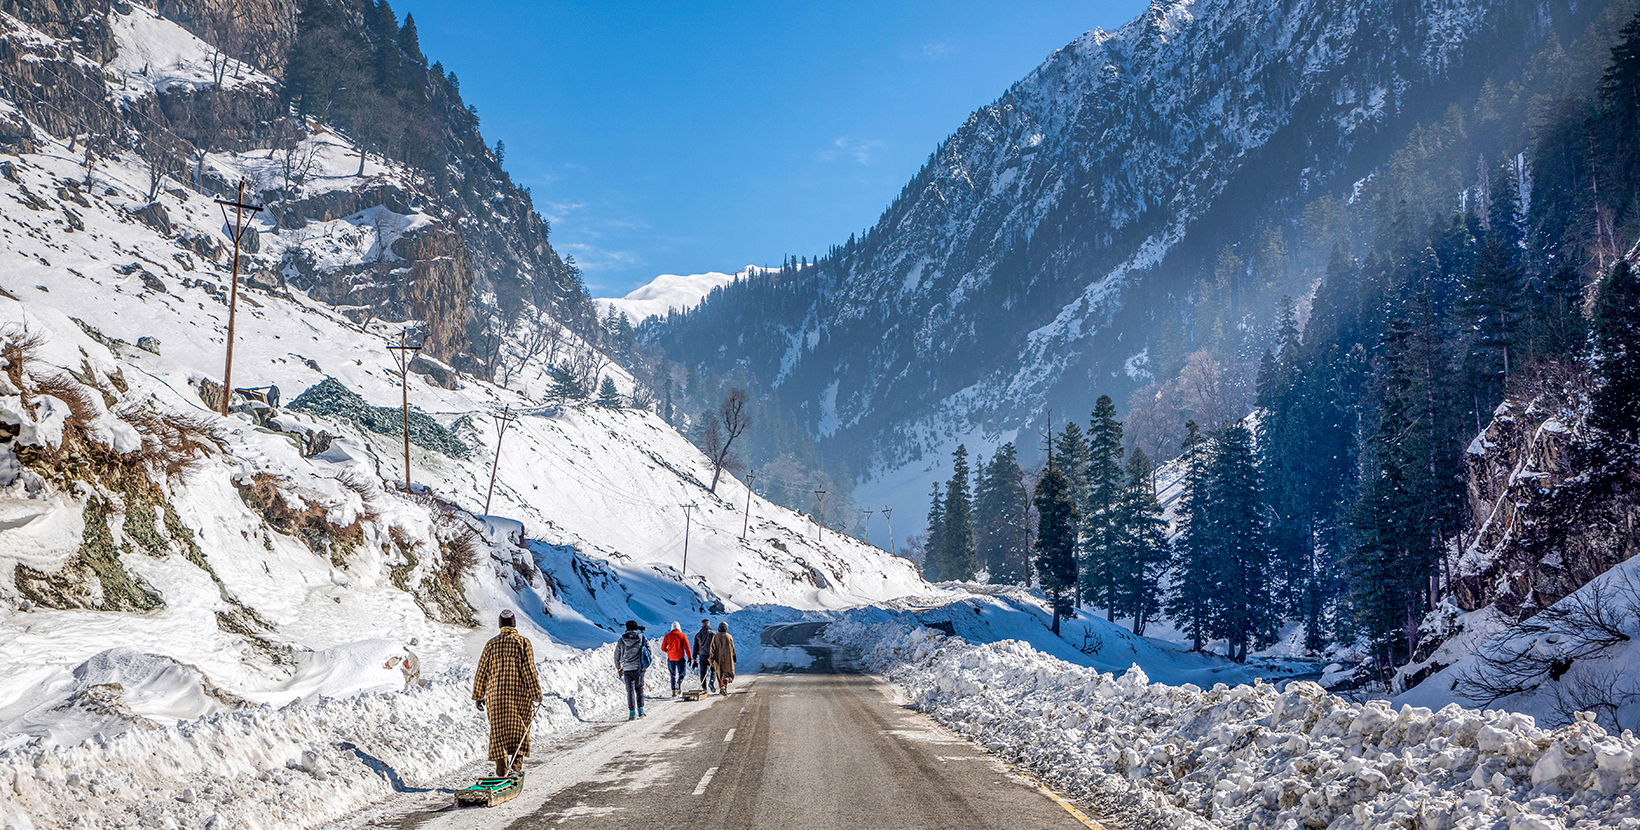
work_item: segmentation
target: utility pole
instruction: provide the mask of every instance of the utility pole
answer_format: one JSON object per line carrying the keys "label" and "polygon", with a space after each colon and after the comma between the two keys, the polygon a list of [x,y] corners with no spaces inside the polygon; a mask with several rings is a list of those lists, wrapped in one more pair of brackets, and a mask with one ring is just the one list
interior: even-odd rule
{"label": "utility pole", "polygon": [[686,526],[682,573],[685,577],[687,572],[687,561],[689,542],[691,515],[691,511],[696,508],[696,504],[693,502],[681,505],[686,515]]}
{"label": "utility pole", "polygon": [[816,530],[816,538],[818,542],[822,537],[821,532],[823,528],[823,497],[825,493],[823,485],[814,491],[817,497]]}
{"label": "utility pole", "polygon": [[229,301],[229,314],[227,326],[223,397],[220,413],[224,417],[228,416],[232,395],[232,375],[233,353],[241,241],[245,232],[249,227],[245,222],[246,211],[253,215],[262,210],[262,206],[247,204],[244,197],[245,182],[242,178],[238,185],[238,195],[234,203],[219,199],[214,200],[222,209],[225,222],[227,218],[227,208],[234,208],[233,242],[234,248]]}
{"label": "utility pole", "polygon": [[892,510],[889,507],[885,506],[882,511],[885,517],[885,521],[888,527],[889,546],[888,551],[891,555],[895,553],[894,549],[892,532],[891,515]]}
{"label": "utility pole", "polygon": [[498,426],[498,434],[494,460],[492,466],[492,472],[487,493],[484,514],[489,515],[491,500],[497,472],[502,441],[507,430],[513,422],[517,420],[517,416],[510,413],[510,406],[506,406],[501,414],[494,416]]}
{"label": "utility pole", "polygon": [[877,511],[871,510],[865,510],[864,512],[866,517],[865,526],[864,541],[869,545],[869,531],[870,517]]}
{"label": "utility pole", "polygon": [[755,467],[748,472],[746,485],[747,487],[747,504],[745,514],[743,518],[743,528],[742,539],[745,540],[749,526],[749,513],[751,504],[752,492],[751,486],[755,478]]}
{"label": "utility pole", "polygon": [[405,492],[411,491],[410,443],[410,435],[408,417],[408,388],[407,379],[408,367],[413,360],[415,355],[423,347],[407,345],[407,331],[401,331],[400,344],[387,346],[392,354],[399,370],[402,394],[402,405],[404,461]]}

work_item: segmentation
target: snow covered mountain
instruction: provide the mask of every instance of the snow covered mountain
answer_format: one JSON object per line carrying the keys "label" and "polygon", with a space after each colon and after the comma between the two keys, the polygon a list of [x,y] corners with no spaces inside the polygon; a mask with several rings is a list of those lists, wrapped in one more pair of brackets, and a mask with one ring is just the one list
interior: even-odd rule
{"label": "snow covered mountain", "polygon": [[924,493],[957,442],[982,451],[1042,428],[1047,410],[1080,418],[1102,392],[1119,400],[1149,379],[1159,331],[1189,331],[1192,292],[1224,246],[1256,239],[1260,227],[1292,224],[1294,211],[1318,195],[1350,193],[1351,183],[1369,174],[1413,121],[1439,113],[1487,68],[1515,65],[1548,35],[1583,26],[1591,9],[1560,2],[1524,7],[1471,0],[1412,3],[1309,0],[1274,5],[1248,0],[1159,0],[1118,31],[1092,30],[1058,51],[945,140],[872,229],[810,266],[746,280],[646,333],[676,360],[725,369],[738,362],[798,410],[831,454],[872,477],[861,498]]}
{"label": "snow covered mountain", "polygon": [[[274,77],[250,65],[227,65],[216,48],[151,9],[118,2],[111,10],[28,21],[0,12],[0,74],[8,78],[0,121],[0,453],[0,792],[0,826],[42,827],[89,821],[165,826],[213,819],[247,827],[306,826],[338,816],[394,786],[363,758],[390,757],[393,774],[441,774],[477,755],[482,729],[450,718],[471,709],[463,684],[499,608],[513,608],[553,669],[542,729],[569,728],[614,699],[600,648],[629,617],[657,628],[771,603],[794,609],[828,609],[937,593],[910,564],[752,495],[730,476],[711,494],[707,459],[651,411],[572,402],[542,404],[546,354],[497,349],[514,366],[507,389],[440,359],[464,340],[468,285],[484,256],[472,213],[450,214],[424,192],[424,170],[361,148],[343,130],[309,119],[298,138],[248,131],[221,148],[202,143],[185,168],[149,151],[169,131],[154,113],[173,104],[192,114],[276,102]],[[216,196],[234,182],[271,179],[298,189],[246,193],[270,201],[246,238],[235,319],[234,385],[267,391],[233,395],[233,414],[219,416],[232,261]],[[591,375],[630,396],[636,382],[575,330],[576,308],[537,323]],[[57,105],[74,88],[84,117],[136,118],[153,131],[134,148],[99,140]],[[402,383],[388,350],[407,328],[429,343]],[[410,469],[406,471],[399,402],[410,399]],[[450,740],[413,746],[412,730],[444,730]],[[19,76],[60,71],[54,84],[19,87]],[[298,186],[283,167],[293,158],[305,167]],[[519,416],[502,436],[501,408]],[[409,689],[386,699],[356,693]]]}
{"label": "snow covered mountain", "polygon": [[652,316],[664,317],[674,311],[686,311],[697,305],[716,289],[742,279],[771,270],[749,265],[733,274],[718,272],[688,275],[663,274],[620,298],[602,298],[595,300],[601,310],[617,308],[635,325]]}

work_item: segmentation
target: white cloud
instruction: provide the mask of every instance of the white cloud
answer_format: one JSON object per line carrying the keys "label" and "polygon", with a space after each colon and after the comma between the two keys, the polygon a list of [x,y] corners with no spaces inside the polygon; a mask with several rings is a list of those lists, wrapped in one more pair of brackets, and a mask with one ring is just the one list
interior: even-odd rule
{"label": "white cloud", "polygon": [[856,140],[845,137],[838,137],[832,143],[832,147],[821,151],[818,155],[819,161],[834,161],[844,156],[851,157],[861,165],[868,165],[873,161],[874,152],[884,146],[884,142],[877,140]]}
{"label": "white cloud", "polygon": [[612,250],[585,243],[565,243],[555,246],[561,253],[574,256],[576,263],[584,272],[591,273],[613,269],[634,267],[644,263],[644,258],[636,251]]}
{"label": "white cloud", "polygon": [[936,61],[942,59],[951,52],[951,48],[948,44],[939,42],[925,44],[922,48],[922,53],[925,58],[931,61]]}

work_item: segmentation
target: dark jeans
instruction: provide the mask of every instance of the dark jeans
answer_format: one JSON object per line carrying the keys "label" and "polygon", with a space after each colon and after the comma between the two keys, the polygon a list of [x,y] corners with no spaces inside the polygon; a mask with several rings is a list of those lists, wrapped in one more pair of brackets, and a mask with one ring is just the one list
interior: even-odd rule
{"label": "dark jeans", "polygon": [[668,667],[670,684],[673,689],[681,688],[687,675],[687,664],[685,660],[672,660],[668,659]]}
{"label": "dark jeans", "polygon": [[710,662],[703,658],[697,658],[700,680],[702,688],[709,688],[709,678],[715,682],[715,673]]}
{"label": "dark jeans", "polygon": [[644,706],[643,670],[625,670],[622,674],[626,690],[629,710],[635,710]]}

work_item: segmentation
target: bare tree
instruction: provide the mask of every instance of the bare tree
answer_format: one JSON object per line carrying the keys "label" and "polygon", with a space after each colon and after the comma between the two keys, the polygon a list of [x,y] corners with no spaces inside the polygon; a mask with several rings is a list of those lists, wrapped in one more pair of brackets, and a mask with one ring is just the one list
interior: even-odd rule
{"label": "bare tree", "polygon": [[296,198],[316,165],[319,148],[317,144],[298,140],[278,150],[278,159],[283,186],[287,199]]}
{"label": "bare tree", "polygon": [[540,360],[548,364],[555,362],[557,348],[561,338],[561,331],[557,325],[536,320],[524,320],[519,326],[518,335],[497,349],[496,362],[501,374],[498,383],[505,387],[527,366]]}
{"label": "bare tree", "polygon": [[706,418],[705,428],[712,431],[713,447],[706,452],[713,463],[714,471],[710,489],[714,493],[724,468],[736,469],[740,468],[740,461],[732,452],[732,443],[750,427],[751,419],[747,406],[750,398],[744,388],[732,388],[725,395],[717,411]]}
{"label": "bare tree", "polygon": [[1640,634],[1640,583],[1628,575],[1594,581],[1552,607],[1503,630],[1480,649],[1475,667],[1456,679],[1455,689],[1464,697],[1487,706],[1499,699],[1553,683],[1557,701],[1563,699],[1570,706],[1583,699],[1600,697],[1628,699],[1615,693],[1617,686],[1585,673],[1574,679],[1580,688],[1559,688],[1560,682],[1578,661],[1598,656]]}
{"label": "bare tree", "polygon": [[156,130],[144,137],[139,147],[139,154],[148,166],[148,181],[147,200],[152,203],[156,198],[163,181],[175,168],[176,162],[183,152],[180,142],[166,131]]}

